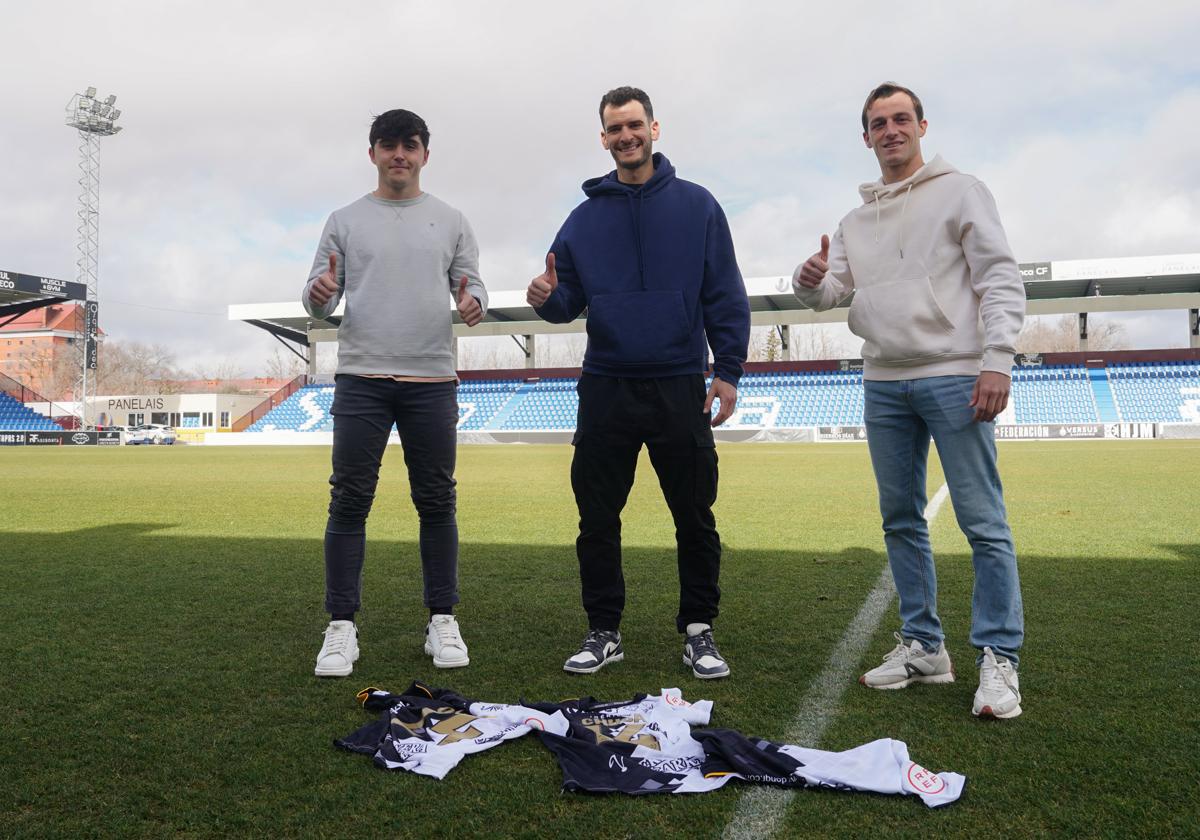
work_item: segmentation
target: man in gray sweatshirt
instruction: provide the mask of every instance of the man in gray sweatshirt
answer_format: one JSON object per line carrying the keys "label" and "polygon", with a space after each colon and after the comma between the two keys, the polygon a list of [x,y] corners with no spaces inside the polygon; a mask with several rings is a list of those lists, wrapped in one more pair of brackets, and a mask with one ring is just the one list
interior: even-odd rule
{"label": "man in gray sweatshirt", "polygon": [[424,648],[438,668],[467,666],[470,657],[456,620],[458,540],[454,473],[458,414],[449,300],[455,300],[461,321],[472,327],[483,319],[488,298],[478,272],[478,246],[469,223],[459,211],[420,189],[420,172],[429,159],[429,131],[424,121],[412,112],[397,109],[378,116],[371,126],[369,157],[378,170],[378,188],[328,217],[301,302],[314,318],[328,318],[344,299],[333,407],[334,427],[332,490],[325,536],[326,608],[331,617],[315,667],[316,676],[349,676],[360,653],[355,615],[361,605],[361,576],[365,553],[365,523],[374,498],[380,465],[393,422],[401,438],[412,498],[420,519],[419,541],[424,583],[424,602],[430,613]]}

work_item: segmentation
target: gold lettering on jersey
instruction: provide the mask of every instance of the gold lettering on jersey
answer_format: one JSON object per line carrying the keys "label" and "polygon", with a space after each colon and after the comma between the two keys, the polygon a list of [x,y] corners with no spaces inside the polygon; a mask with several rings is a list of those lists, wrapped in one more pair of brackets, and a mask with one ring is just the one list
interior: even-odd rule
{"label": "gold lettering on jersey", "polygon": [[473,725],[476,717],[466,713],[458,712],[448,707],[422,709],[420,720],[411,723],[394,717],[391,722],[406,729],[418,737],[429,731],[444,736],[438,743],[444,745],[452,744],[462,740],[468,740],[480,737],[483,733]]}
{"label": "gold lettering on jersey", "polygon": [[661,748],[658,738],[650,733],[641,733],[647,723],[640,715],[636,714],[630,717],[599,716],[580,718],[580,724],[593,733],[597,742],[615,741],[657,749]]}

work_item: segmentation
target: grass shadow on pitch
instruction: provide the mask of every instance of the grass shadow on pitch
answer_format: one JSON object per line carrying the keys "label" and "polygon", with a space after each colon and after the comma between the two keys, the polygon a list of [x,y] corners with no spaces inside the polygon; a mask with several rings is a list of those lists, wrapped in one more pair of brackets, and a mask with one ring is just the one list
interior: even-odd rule
{"label": "grass shadow on pitch", "polygon": [[[191,536],[152,522],[53,533],[4,533],[0,603],[7,627],[6,726],[0,757],[9,774],[0,815],[1,833],[276,833],[291,835],[434,833],[452,824],[460,837],[584,832],[596,825],[635,837],[673,831],[699,837],[717,835],[734,808],[737,793],[643,799],[559,797],[559,770],[535,742],[521,741],[467,762],[445,782],[376,773],[367,761],[332,750],[330,741],[366,721],[352,695],[367,684],[398,690],[417,678],[489,700],[550,699],[585,694],[614,700],[671,685],[716,702],[716,724],[778,739],[885,564],[881,551],[853,547],[831,555],[799,551],[726,551],[718,638],[735,671],[731,679],[698,684],[683,665],[673,621],[677,594],[674,549],[627,548],[626,661],[588,677],[571,677],[560,666],[585,630],[571,545],[463,543],[460,616],[473,663],[462,671],[436,671],[423,654],[420,566],[414,541],[371,540],[360,623],[364,655],[349,680],[316,680],[310,672],[323,625],[320,539]],[[953,686],[875,693],[851,684],[823,746],[837,750],[883,735],[907,740],[915,753],[972,778],[972,796],[935,818],[913,803],[824,792],[795,798],[787,825],[817,824],[849,837],[886,821],[900,831],[971,831],[1001,808],[1018,835],[1085,829],[1089,825],[1157,825],[1196,794],[1182,787],[1196,744],[1180,720],[1199,689],[1194,672],[1179,668],[1179,640],[1200,635],[1194,609],[1178,593],[1196,589],[1196,565],[1168,561],[1021,557],[1029,635],[1022,672],[1027,714],[1003,727],[982,725],[968,714],[972,684],[967,638],[972,578],[969,557],[939,556],[942,614],[962,678]],[[879,630],[869,660],[890,648],[894,607]],[[1197,558],[1197,546],[1173,547],[1182,558]]]}
{"label": "grass shadow on pitch", "polygon": [[[306,834],[441,832],[440,815],[448,808],[472,819],[454,823],[460,836],[520,835],[541,824],[582,832],[597,814],[615,820],[622,803],[609,798],[556,800],[558,769],[534,742],[504,747],[512,778],[487,779],[485,761],[456,771],[468,785],[438,785],[427,779],[376,777],[367,762],[331,750],[330,741],[365,722],[353,694],[368,684],[399,690],[416,678],[488,700],[553,699],[584,694],[616,699],[673,685],[716,701],[724,723],[764,732],[778,715],[763,698],[792,695],[817,669],[826,651],[802,639],[780,636],[780,615],[840,626],[852,617],[883,560],[862,549],[822,558],[782,552],[726,552],[720,641],[742,681],[698,685],[681,661],[681,639],[673,627],[678,594],[675,550],[631,547],[624,552],[628,602],[624,619],[627,661],[586,678],[565,674],[560,665],[586,632],[572,545],[463,543],[459,616],[473,659],[467,670],[437,671],[424,653],[419,551],[414,541],[370,539],[360,622],[363,655],[350,679],[317,681],[311,670],[324,626],[322,540],[185,534],[169,523],[122,523],[58,533],[7,532],[0,564],[0,611],[6,616],[8,717],[0,762],[13,769],[0,834],[36,832],[136,835],[169,831]],[[617,820],[638,836],[660,832],[663,825],[691,826],[699,833],[724,819],[727,797],[685,805],[665,797]],[[359,784],[369,789],[382,783],[405,792],[407,824],[398,826],[385,798],[346,812]],[[95,803],[85,812],[70,803]]]}
{"label": "grass shadow on pitch", "polygon": [[[45,687],[128,683],[132,692],[188,672],[251,670],[272,683],[290,684],[297,672],[304,681],[324,627],[322,541],[318,539],[222,537],[181,534],[170,525],[147,522],[116,524],[61,533],[8,533],[1,566],[6,580],[0,603],[19,641],[18,662],[30,665],[23,676]],[[556,694],[578,685],[561,672],[561,663],[586,632],[573,546],[462,543],[459,617],[476,661],[462,676],[504,694],[538,688]],[[757,657],[760,645],[791,647],[779,633],[780,621],[845,627],[884,564],[880,552],[854,548],[835,554],[725,550],[722,577],[723,599],[717,634],[731,660],[750,659],[759,678],[794,681],[795,667],[788,656]],[[365,656],[358,672],[390,685],[415,677],[429,678],[429,662],[420,647],[426,615],[422,607],[419,553],[415,542],[369,539],[359,622]],[[681,643],[674,626],[678,594],[675,550],[627,546],[624,553],[627,599],[624,624],[628,662],[617,673],[640,679],[679,681],[690,675],[679,660]],[[607,688],[608,671],[594,678]]]}

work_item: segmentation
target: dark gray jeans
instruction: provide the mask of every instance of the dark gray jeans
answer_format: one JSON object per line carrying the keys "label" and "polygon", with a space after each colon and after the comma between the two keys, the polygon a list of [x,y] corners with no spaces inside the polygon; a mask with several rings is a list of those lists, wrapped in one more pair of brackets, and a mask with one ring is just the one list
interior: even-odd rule
{"label": "dark gray jeans", "polygon": [[408,473],[410,494],[420,520],[419,543],[424,584],[424,602],[427,607],[450,607],[459,601],[457,586],[458,543],[455,479],[457,408],[456,382],[401,382],[343,374],[337,376],[333,403],[334,435],[329,516],[325,536],[326,610],[333,615],[357,612],[361,605],[361,579],[365,553],[365,526],[375,495],[381,461],[393,422],[398,429]]}

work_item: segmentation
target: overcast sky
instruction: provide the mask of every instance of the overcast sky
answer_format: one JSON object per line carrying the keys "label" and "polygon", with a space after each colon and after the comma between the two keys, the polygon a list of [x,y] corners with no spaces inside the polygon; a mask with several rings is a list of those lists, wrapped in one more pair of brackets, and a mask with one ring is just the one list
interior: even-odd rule
{"label": "overcast sky", "polygon": [[[1200,4],[1193,2],[838,2],[457,2],[128,2],[31,4],[0,0],[0,269],[75,280],[79,138],[63,121],[68,100],[89,85],[116,96],[124,132],[101,141],[101,327],[114,339],[165,344],[184,367],[213,369],[222,364],[259,374],[276,343],[257,329],[227,320],[227,304],[297,299],[327,214],[374,188],[375,171],[367,159],[367,130],[374,114],[399,106],[421,113],[433,132],[422,186],[465,212],[480,239],[484,281],[494,290],[525,288],[565,215],[582,197],[580,182],[613,168],[599,142],[598,99],[609,88],[628,83],[649,91],[662,129],[658,144],[683,177],[709,187],[729,215],[744,276],[787,275],[857,201],[856,185],[879,176],[874,157],[862,144],[859,108],[871,87],[890,78],[917,90],[930,125],[922,148],[985,180],[997,199],[1016,257],[1022,261],[1200,253]],[[1187,346],[1186,318],[1179,314],[1132,319],[1126,326],[1137,346]]]}

